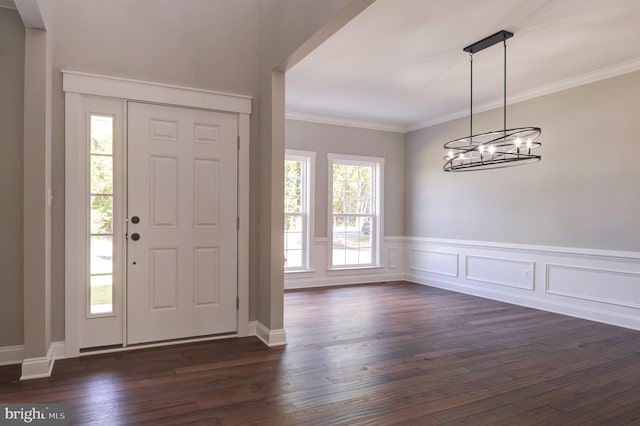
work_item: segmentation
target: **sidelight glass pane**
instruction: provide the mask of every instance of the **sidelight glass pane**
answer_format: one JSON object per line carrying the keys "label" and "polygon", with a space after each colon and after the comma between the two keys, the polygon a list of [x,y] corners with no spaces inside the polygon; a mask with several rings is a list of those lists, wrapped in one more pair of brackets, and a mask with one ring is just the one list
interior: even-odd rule
{"label": "sidelight glass pane", "polygon": [[113,234],[113,229],[112,221],[113,219],[113,196],[91,196],[91,234]]}
{"label": "sidelight glass pane", "polygon": [[113,270],[113,237],[109,236],[91,236],[90,259],[90,272],[92,275],[97,274],[111,274]]}
{"label": "sidelight glass pane", "polygon": [[98,314],[113,313],[113,282],[112,275],[99,275],[97,276],[91,276],[90,285],[90,314]]}
{"label": "sidelight glass pane", "polygon": [[108,314],[113,312],[113,215],[114,211],[113,198],[114,175],[113,138],[114,118],[109,116],[91,115],[90,120],[89,160],[90,200],[90,242],[89,311],[90,315],[99,314]]}
{"label": "sidelight glass pane", "polygon": [[107,116],[92,115],[90,119],[91,138],[90,142],[91,154],[103,154],[112,155],[113,151],[113,117]]}
{"label": "sidelight glass pane", "polygon": [[91,194],[113,194],[113,157],[109,156],[95,155],[91,155]]}

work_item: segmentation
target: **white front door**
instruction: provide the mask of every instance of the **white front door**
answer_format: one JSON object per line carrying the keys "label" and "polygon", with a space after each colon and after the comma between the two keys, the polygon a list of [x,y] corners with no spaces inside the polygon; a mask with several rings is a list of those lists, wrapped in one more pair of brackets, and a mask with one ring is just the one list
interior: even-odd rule
{"label": "white front door", "polygon": [[237,150],[237,115],[201,110],[130,102],[128,106],[128,153],[127,160],[128,182],[127,205],[128,229],[127,252],[127,340],[129,344],[200,336],[237,331]]}

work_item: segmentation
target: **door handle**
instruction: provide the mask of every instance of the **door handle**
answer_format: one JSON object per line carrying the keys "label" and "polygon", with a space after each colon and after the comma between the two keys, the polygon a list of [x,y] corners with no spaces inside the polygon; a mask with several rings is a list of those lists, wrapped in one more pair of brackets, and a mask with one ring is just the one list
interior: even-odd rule
{"label": "door handle", "polygon": [[141,237],[140,236],[138,233],[134,233],[131,235],[131,239],[134,241],[136,241],[140,240]]}
{"label": "door handle", "polygon": [[138,224],[140,222],[140,218],[138,216],[134,216],[131,218],[131,222],[134,224]]}

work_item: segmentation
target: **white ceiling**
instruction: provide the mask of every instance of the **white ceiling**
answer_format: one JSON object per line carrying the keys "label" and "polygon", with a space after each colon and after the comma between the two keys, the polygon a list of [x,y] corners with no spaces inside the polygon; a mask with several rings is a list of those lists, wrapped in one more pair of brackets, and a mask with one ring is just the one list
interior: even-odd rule
{"label": "white ceiling", "polygon": [[[469,110],[469,58],[462,48],[504,28],[516,34],[507,43],[507,78],[509,102],[516,101],[640,69],[640,0],[378,0],[289,71],[286,75],[286,105],[289,117],[340,123],[348,122],[399,131],[406,131],[467,115]],[[503,50],[500,44],[474,54],[474,111],[497,106],[502,103],[503,65]]]}

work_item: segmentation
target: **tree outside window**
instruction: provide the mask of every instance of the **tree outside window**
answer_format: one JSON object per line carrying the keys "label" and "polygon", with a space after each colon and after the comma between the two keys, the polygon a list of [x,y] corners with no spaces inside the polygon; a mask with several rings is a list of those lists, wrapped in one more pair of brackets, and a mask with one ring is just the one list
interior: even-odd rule
{"label": "tree outside window", "polygon": [[357,267],[366,266],[372,266],[377,264],[378,217],[378,210],[379,189],[378,180],[380,165],[379,161],[360,160],[347,156],[330,155],[331,201],[331,229],[330,233],[331,241],[331,266],[340,268],[353,266]]}

